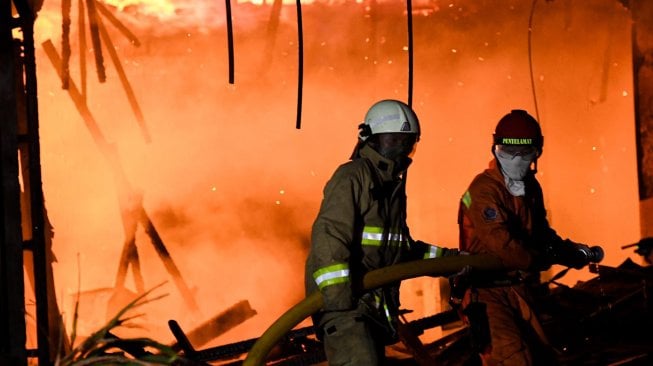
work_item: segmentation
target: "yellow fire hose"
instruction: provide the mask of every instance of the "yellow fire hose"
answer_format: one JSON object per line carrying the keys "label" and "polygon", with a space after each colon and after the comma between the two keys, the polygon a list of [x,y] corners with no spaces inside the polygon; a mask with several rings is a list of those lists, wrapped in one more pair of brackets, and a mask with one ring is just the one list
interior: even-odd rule
{"label": "yellow fire hose", "polygon": [[[371,271],[364,276],[363,283],[365,291],[392,283],[412,278],[424,276],[445,276],[454,274],[460,271],[466,266],[470,266],[475,270],[485,271],[490,270],[498,270],[503,268],[497,258],[485,255],[464,255],[429,259],[407,262]],[[272,324],[254,344],[244,361],[243,366],[258,366],[263,365],[270,351],[279,341],[285,335],[307,317],[318,311],[323,305],[323,299],[320,291],[315,291],[287,311]]]}

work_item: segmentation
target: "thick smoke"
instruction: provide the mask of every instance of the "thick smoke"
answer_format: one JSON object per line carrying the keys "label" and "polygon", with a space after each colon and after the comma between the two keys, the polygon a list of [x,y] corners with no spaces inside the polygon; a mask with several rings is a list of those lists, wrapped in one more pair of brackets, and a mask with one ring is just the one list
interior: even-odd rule
{"label": "thick smoke", "polygon": [[[108,81],[97,83],[91,50],[87,50],[88,84],[87,103],[107,140],[115,144],[122,168],[164,241],[199,302],[202,314],[190,314],[142,229],[136,235],[146,287],[168,281],[163,290],[171,295],[147,307],[146,331],[158,339],[171,339],[164,320],[177,319],[188,330],[243,298],[260,314],[215,341],[222,343],[258,336],[276,317],[303,297],[303,266],[312,223],[320,203],[322,188],[336,166],[347,159],[355,142],[356,127],[370,104],[381,98],[407,99],[408,84],[406,19],[403,1],[319,2],[304,5],[304,70],[302,128],[297,130],[297,32],[294,6],[283,5],[275,33],[270,32],[271,6],[234,2],[235,84],[229,85],[224,9],[215,2],[165,2],[173,11],[145,12],[143,2],[121,7],[115,14],[138,35],[142,46],[136,47],[107,24],[144,115],[152,141],[145,142],[109,58],[105,59]],[[539,175],[545,189],[552,224],[562,236],[606,247],[606,263],[617,264],[626,257],[617,247],[638,239],[629,13],[615,0],[574,1],[563,0],[538,3],[533,18],[531,54],[528,50],[528,26],[532,1],[464,1],[447,3],[438,1],[414,2],[414,107],[424,127],[409,179],[409,223],[415,238],[450,247],[457,247],[456,212],[459,198],[472,178],[488,164],[491,132],[500,116],[517,107],[536,113],[530,70],[532,65],[539,117],[546,137]],[[69,310],[81,271],[82,290],[113,287],[124,238],[117,191],[109,166],[90,136],[46,56],[37,50],[45,199],[54,228],[55,272],[62,307]],[[51,38],[60,50],[60,5],[49,1],[39,16],[37,43]],[[405,305],[433,313],[433,302],[418,285],[408,285]],[[71,73],[79,84],[77,31],[73,26]]]}

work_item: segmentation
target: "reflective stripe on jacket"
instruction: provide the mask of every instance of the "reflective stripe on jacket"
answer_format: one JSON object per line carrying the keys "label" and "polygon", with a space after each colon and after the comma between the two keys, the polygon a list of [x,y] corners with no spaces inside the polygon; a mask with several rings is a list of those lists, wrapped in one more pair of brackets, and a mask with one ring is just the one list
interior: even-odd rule
{"label": "reflective stripe on jacket", "polygon": [[[383,157],[366,144],[360,151],[360,156],[339,166],[324,188],[324,195],[319,212],[312,228],[311,247],[306,263],[305,286],[308,294],[319,288],[324,298],[324,311],[336,311],[354,309],[363,294],[355,294],[351,286],[367,272],[406,260],[419,259],[424,255],[426,245],[414,242],[410,237],[406,223],[406,205],[405,182],[399,177],[393,176],[394,162]],[[383,290],[375,291],[374,295],[382,299],[380,306],[389,306],[394,313],[399,305],[398,286],[392,286]]]}
{"label": "reflective stripe on jacket", "polygon": [[532,173],[525,178],[526,190],[525,196],[515,197],[506,188],[503,175],[494,159],[487,170],[476,176],[460,200],[458,220],[460,227],[460,249],[475,254],[485,253],[497,256],[507,268],[524,270],[529,269],[533,261],[533,251],[541,249],[545,245],[562,240],[550,226],[547,220],[541,187]]}

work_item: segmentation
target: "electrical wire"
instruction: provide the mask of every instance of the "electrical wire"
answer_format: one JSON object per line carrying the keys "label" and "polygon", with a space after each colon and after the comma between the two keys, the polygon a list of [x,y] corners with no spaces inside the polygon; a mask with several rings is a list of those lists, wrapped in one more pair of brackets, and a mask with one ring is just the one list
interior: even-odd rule
{"label": "electrical wire", "polygon": [[407,0],[407,13],[408,35],[408,95],[407,102],[408,106],[412,108],[413,90],[413,39],[412,4],[412,0]]}
{"label": "electrical wire", "polygon": [[301,129],[301,121],[303,85],[303,30],[302,19],[301,2],[300,0],[296,0],[297,19],[298,37],[298,83],[297,106],[296,129]]}
{"label": "electrical wire", "polygon": [[233,31],[232,21],[231,6],[231,0],[225,0],[226,18],[227,33],[228,51],[228,58],[229,68],[228,72],[229,84],[234,84],[234,54]]}
{"label": "electrical wire", "polygon": [[533,17],[537,0],[533,0],[532,3],[529,17],[528,30],[528,57],[530,74],[530,78],[533,97],[536,117],[537,120],[540,121],[538,105],[536,93],[536,89],[535,85],[533,69],[532,52],[532,35]]}

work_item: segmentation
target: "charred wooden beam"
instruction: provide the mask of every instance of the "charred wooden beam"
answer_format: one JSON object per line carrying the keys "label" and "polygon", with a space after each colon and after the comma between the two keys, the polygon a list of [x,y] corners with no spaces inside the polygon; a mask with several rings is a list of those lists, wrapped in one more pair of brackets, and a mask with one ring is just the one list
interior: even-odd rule
{"label": "charred wooden beam", "polygon": [[20,188],[18,179],[17,142],[17,128],[16,83],[15,77],[17,65],[10,22],[4,20],[11,18],[11,2],[1,1],[0,6],[0,196],[0,204],[3,209],[0,212],[0,364],[27,365],[25,346],[26,334],[24,319],[24,295],[22,246],[20,212]]}
{"label": "charred wooden beam", "polygon": [[62,88],[67,90],[70,77],[69,67],[71,52],[70,44],[71,6],[71,0],[62,0],[61,4],[62,8],[62,79]]}
{"label": "charred wooden beam", "polygon": [[[141,270],[138,252],[136,245],[136,234],[138,222],[137,218],[137,214],[134,210],[133,205],[128,205],[124,203],[120,205],[125,238],[119,262],[118,270],[114,287],[118,289],[124,288],[127,274],[130,265],[131,265],[136,289],[139,293],[143,293],[145,289],[144,281]],[[142,196],[135,197],[138,201],[138,206],[142,206]]]}
{"label": "charred wooden beam", "polygon": [[84,100],[86,100],[87,90],[87,79],[86,56],[87,48],[86,41],[85,18],[85,8],[84,4],[85,0],[78,0],[78,26],[79,48],[80,81],[80,88],[81,94]]}
{"label": "charred wooden beam", "polygon": [[99,81],[104,83],[106,80],[106,73],[104,65],[103,57],[100,38],[98,26],[98,16],[96,6],[96,0],[87,0],[86,3],[89,22],[89,26],[92,44],[94,53],[97,72]]}
{"label": "charred wooden beam", "polygon": [[46,245],[46,224],[40,159],[41,155],[39,132],[38,95],[36,75],[36,62],[34,42],[34,23],[36,15],[34,4],[17,5],[23,3],[19,0],[16,4],[22,21],[21,31],[23,35],[22,50],[25,96],[25,114],[27,123],[28,159],[26,163],[29,167],[29,196],[31,215],[31,240],[34,245],[32,253],[34,270],[34,290],[36,305],[37,337],[38,350],[37,351],[39,364],[47,364],[55,360],[51,352],[56,351],[56,339],[50,336],[53,329],[61,329],[59,318],[50,314],[50,305],[56,303],[54,296],[50,291],[48,284],[54,284],[48,274],[49,265],[48,260],[50,248]]}
{"label": "charred wooden beam", "polygon": [[[19,138],[18,151],[20,158],[20,172],[22,176],[21,213],[21,222],[24,254],[23,252],[23,260],[25,275],[34,291],[44,292],[39,298],[47,298],[47,305],[38,303],[37,307],[47,309],[48,339],[50,347],[50,360],[54,360],[58,355],[67,353],[71,347],[57,301],[52,264],[55,260],[52,248],[53,228],[47,217],[47,211],[42,203],[32,203],[32,192],[34,184],[39,185],[37,181],[33,179],[32,172],[36,169],[40,169],[40,159],[31,155],[33,151],[32,144],[38,144],[39,134],[32,130],[36,124],[28,120],[27,112],[28,98],[35,98],[31,94],[36,92],[25,87],[22,67],[16,73],[17,88],[16,99],[18,107],[18,128]],[[36,220],[43,222],[42,234],[44,239],[33,240],[33,218],[35,214],[43,217]],[[43,260],[39,257],[44,257],[45,263],[43,268],[36,267],[36,260]],[[41,272],[45,272],[46,283],[37,283],[36,278],[44,278]],[[15,54],[16,60],[20,59],[21,53],[17,46]],[[42,215],[34,210],[43,207]]]}
{"label": "charred wooden beam", "polygon": [[266,32],[266,36],[267,40],[265,49],[264,54],[265,55],[264,60],[270,60],[276,43],[276,38],[280,21],[280,17],[282,5],[283,0],[274,0],[271,10],[270,17],[268,21]]}
{"label": "charred wooden beam", "polygon": [[146,142],[151,142],[151,138],[142,113],[141,109],[134,92],[123,68],[119,57],[116,51],[110,36],[107,31],[101,19],[98,16],[97,23],[101,38],[105,45],[109,53],[111,60],[115,67],[121,83],[128,99],[130,105],[134,113],[142,134]]}
{"label": "charred wooden beam", "polygon": [[[126,197],[131,197],[135,194],[120,164],[116,148],[105,139],[96,121],[74,83],[71,79],[68,92],[72,100],[79,112],[94,141],[109,164],[118,187],[121,205],[126,201]],[[143,226],[146,233],[151,239],[155,250],[177,286],[184,300],[193,311],[200,311],[192,293],[185,282],[178,268],[172,258],[151,219],[141,204],[135,207],[133,212],[137,219]],[[42,45],[47,55],[58,74],[61,78],[61,59],[51,41],[47,40]]]}
{"label": "charred wooden beam", "polygon": [[132,44],[136,46],[140,46],[140,42],[136,35],[127,28],[117,17],[100,2],[96,2],[97,10],[115,27],[125,36],[129,39]]}
{"label": "charred wooden beam", "polygon": [[[252,338],[237,342],[204,349],[195,349],[190,342],[188,338],[176,321],[170,320],[168,323],[171,330],[177,341],[176,348],[183,350],[185,357],[191,360],[200,362],[221,361],[225,361],[237,358],[248,352],[260,338]],[[456,310],[448,310],[427,317],[403,323],[406,332],[416,335],[421,335],[428,329],[461,321]],[[308,337],[313,337],[315,333],[315,328],[313,325],[295,329],[288,332],[280,343],[285,343],[297,345],[305,342]],[[267,361],[276,360],[282,358],[289,359],[296,361],[296,357],[300,355],[297,351],[293,353],[291,349],[286,352],[274,352]],[[323,352],[323,347],[320,341],[315,340],[315,362],[305,364],[314,364],[325,360],[325,356]],[[312,350],[301,350],[300,353],[304,352],[308,353]],[[304,364],[294,362],[292,364]],[[234,363],[240,365],[242,362]],[[463,331],[467,328],[463,327]]]}
{"label": "charred wooden beam", "polygon": [[[203,362],[227,360],[237,358],[248,352],[257,341],[260,338],[253,338],[233,343],[222,345],[201,350],[194,350],[189,354],[184,350],[189,359],[196,361]],[[284,339],[292,343],[299,339],[305,338],[314,334],[314,326],[308,326],[296,329],[290,331]],[[289,354],[284,355],[287,357],[293,356]],[[321,346],[319,350],[323,350]]]}
{"label": "charred wooden beam", "polygon": [[177,339],[177,343],[172,346],[173,348],[182,349],[186,351],[194,352],[194,346],[201,346],[207,343],[247,320],[258,313],[252,308],[247,300],[242,300],[202,324],[198,327],[185,334],[181,331],[181,327],[174,321],[170,321],[169,325],[173,333]]}

